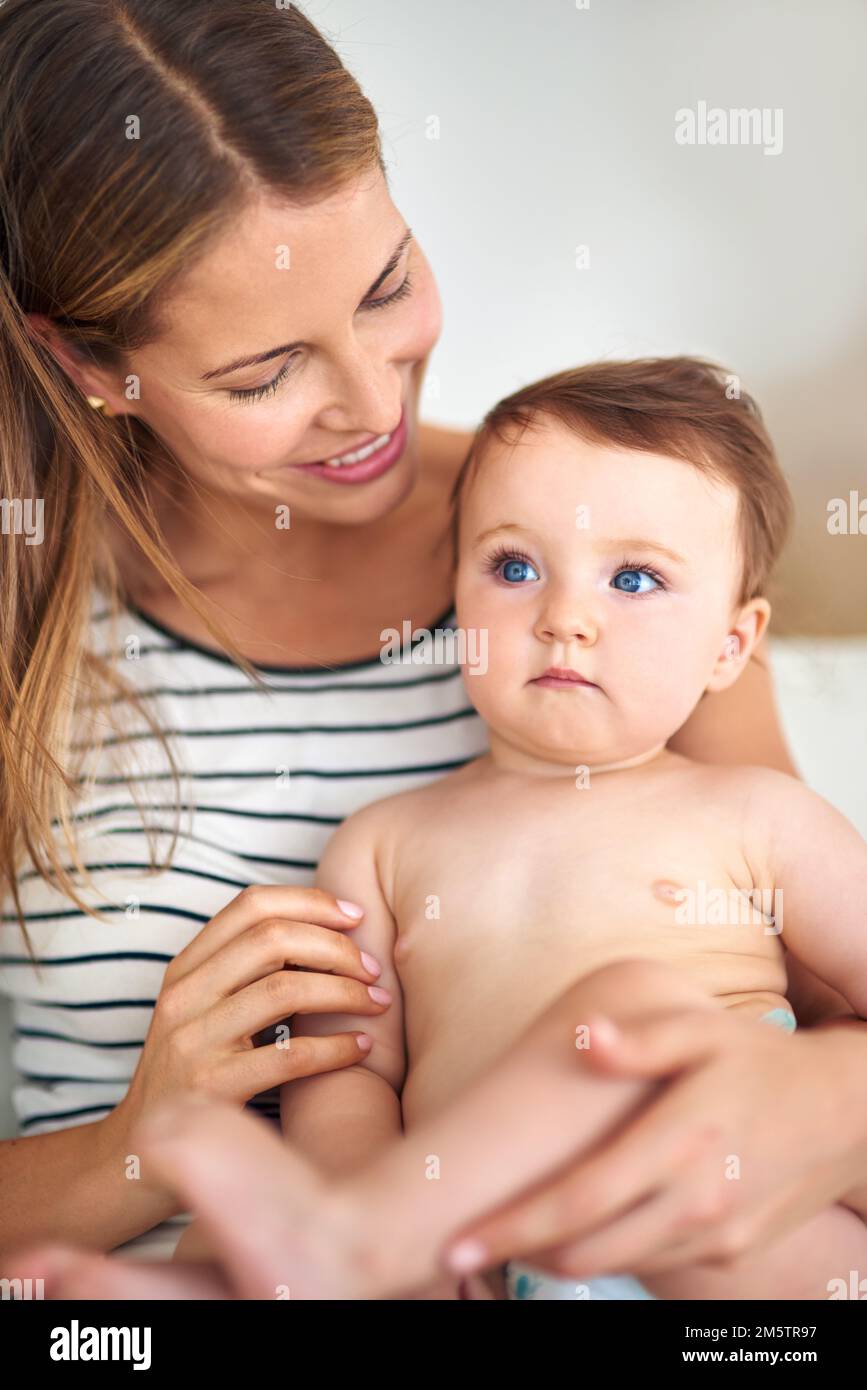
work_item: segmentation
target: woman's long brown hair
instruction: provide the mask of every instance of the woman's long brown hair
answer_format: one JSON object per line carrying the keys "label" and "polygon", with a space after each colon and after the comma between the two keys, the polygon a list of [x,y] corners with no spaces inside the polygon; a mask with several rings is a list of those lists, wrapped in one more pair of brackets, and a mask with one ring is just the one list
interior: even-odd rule
{"label": "woman's long brown hair", "polygon": [[[152,712],[110,662],[89,649],[88,634],[94,592],[101,591],[115,621],[125,594],[105,536],[116,527],[254,681],[260,679],[211,615],[170,554],[157,521],[148,479],[167,450],[142,421],[129,414],[106,418],[93,409],[25,316],[46,315],[61,330],[70,352],[122,377],[126,354],[159,336],[161,307],[193,262],[253,197],[274,194],[302,207],[383,163],[375,112],[331,47],[297,7],[264,0],[5,0],[0,9],[0,586],[0,895],[9,894],[26,937],[17,879],[25,862],[91,916],[101,916],[79,895],[73,876],[93,886],[75,838],[74,803],[87,787],[75,739],[84,727],[108,737],[118,706],[138,709],[167,752],[178,802],[177,764]],[[26,507],[43,507],[42,544],[30,544],[20,525]]]}

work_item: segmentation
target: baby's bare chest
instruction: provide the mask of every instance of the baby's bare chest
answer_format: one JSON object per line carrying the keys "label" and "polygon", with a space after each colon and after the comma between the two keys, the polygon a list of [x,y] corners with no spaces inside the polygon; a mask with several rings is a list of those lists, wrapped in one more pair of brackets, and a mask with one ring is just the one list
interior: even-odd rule
{"label": "baby's bare chest", "polygon": [[597,931],[609,935],[620,926],[631,935],[677,927],[683,917],[684,891],[703,882],[710,888],[753,888],[753,872],[741,840],[711,814],[678,812],[661,804],[654,815],[647,806],[621,805],[604,814],[542,815],[508,805],[481,818],[472,814],[473,804],[464,815],[459,806],[407,833],[397,857],[394,881],[396,917],[407,948],[430,941],[436,951],[449,943],[465,949],[475,939],[508,941],[515,949],[523,942],[528,951],[557,939],[566,950],[572,942],[584,949]]}
{"label": "baby's bare chest", "polygon": [[[710,807],[642,800],[592,808],[532,804],[486,808],[470,797],[466,809],[459,804],[405,835],[394,869],[394,906],[398,929],[395,958],[405,996],[408,1043],[426,1047],[443,1031],[476,1032],[480,1049],[532,1018],[574,980],[613,960],[635,957],[677,962],[715,994],[780,987],[782,952],[771,915],[773,885],[760,884],[738,832]],[[765,899],[748,895],[764,889]]]}

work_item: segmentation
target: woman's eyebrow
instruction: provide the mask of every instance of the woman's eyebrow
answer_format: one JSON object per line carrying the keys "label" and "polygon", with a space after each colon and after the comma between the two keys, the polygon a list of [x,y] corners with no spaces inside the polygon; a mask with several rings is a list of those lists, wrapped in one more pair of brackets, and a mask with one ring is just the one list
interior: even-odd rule
{"label": "woman's eyebrow", "polygon": [[[199,380],[206,381],[235,372],[241,369],[266,362],[305,345],[302,339],[298,341],[278,346],[258,354],[238,359],[226,365],[205,372]],[[363,296],[362,302],[371,296],[396,268],[406,247],[412,239],[412,230],[407,228],[397,246],[383,269]]]}

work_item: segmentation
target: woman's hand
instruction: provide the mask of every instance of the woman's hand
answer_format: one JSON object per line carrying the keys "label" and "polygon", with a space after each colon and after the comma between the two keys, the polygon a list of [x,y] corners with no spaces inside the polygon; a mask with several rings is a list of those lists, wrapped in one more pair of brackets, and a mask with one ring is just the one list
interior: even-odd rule
{"label": "woman's hand", "polygon": [[460,1268],[480,1268],[496,1260],[521,1257],[558,1275],[581,1279],[614,1272],[652,1274],[695,1263],[734,1263],[867,1183],[867,1127],[865,1123],[867,1028],[836,1026],[789,1034],[731,1011],[682,1011],[619,1029],[606,1020],[607,1041],[594,1024],[594,1046],[582,1056],[602,1074],[667,1081],[634,1120],[563,1175],[464,1231],[459,1239],[467,1256]]}
{"label": "woman's hand", "polygon": [[212,919],[168,966],[139,1063],[122,1106],[127,1127],[155,1104],[182,1091],[243,1104],[253,1096],[288,1080],[357,1063],[370,1045],[362,1032],[294,1038],[257,1047],[253,1040],[260,1031],[296,1013],[344,1012],[380,1015],[388,1005],[368,992],[380,973],[378,964],[360,951],[343,933],[358,925],[364,911],[318,889],[266,885],[246,888]]}

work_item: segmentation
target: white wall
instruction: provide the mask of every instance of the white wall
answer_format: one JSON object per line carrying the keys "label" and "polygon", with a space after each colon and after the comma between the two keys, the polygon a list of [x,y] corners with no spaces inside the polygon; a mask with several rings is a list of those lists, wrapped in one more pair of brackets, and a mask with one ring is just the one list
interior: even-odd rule
{"label": "white wall", "polygon": [[[777,619],[792,631],[867,631],[867,537],[828,537],[826,501],[856,487],[867,498],[867,429],[862,398],[867,387],[867,6],[860,0],[592,0],[586,11],[565,0],[308,0],[302,5],[359,79],[379,112],[395,199],[433,262],[445,304],[445,331],[432,361],[426,416],[471,426],[500,395],[549,371],[595,357],[690,351],[730,363],[760,400],[797,494],[800,524],[784,572]],[[751,146],[680,146],[674,140],[675,112],[703,101],[722,108],[782,108],[782,152],[775,156]],[[575,269],[578,244],[589,245],[590,268]],[[440,119],[439,139],[428,139],[429,117]]]}

